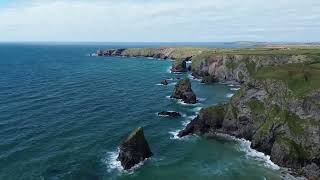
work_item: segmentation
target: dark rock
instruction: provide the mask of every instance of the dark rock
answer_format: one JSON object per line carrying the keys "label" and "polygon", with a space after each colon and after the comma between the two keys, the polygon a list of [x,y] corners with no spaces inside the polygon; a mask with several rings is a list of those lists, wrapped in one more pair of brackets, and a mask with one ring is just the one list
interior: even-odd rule
{"label": "dark rock", "polygon": [[189,65],[187,69],[189,70],[187,71],[191,71],[192,69],[191,65]]}
{"label": "dark rock", "polygon": [[319,178],[320,178],[320,169],[318,165],[314,163],[312,163],[308,165],[303,168],[303,172],[306,176],[307,178],[311,180],[315,180]]}
{"label": "dark rock", "polygon": [[97,50],[96,55],[99,56],[103,56],[103,51],[101,50]]}
{"label": "dark rock", "polygon": [[163,85],[168,85],[168,84],[167,80],[162,80],[161,83]]}
{"label": "dark rock", "polygon": [[171,71],[174,72],[187,72],[187,68],[186,61],[184,60],[175,60],[175,62],[172,66]]}
{"label": "dark rock", "polygon": [[201,83],[210,84],[218,81],[213,77],[209,75],[202,77],[202,79]]}
{"label": "dark rock", "polygon": [[117,50],[111,49],[109,50],[107,50],[103,51],[103,56],[113,56],[113,53]]}
{"label": "dark rock", "polygon": [[152,153],[146,140],[144,136],[143,129],[140,127],[131,132],[130,135],[121,143],[120,147],[120,151],[117,160],[122,162],[121,163],[121,164],[125,170],[132,168],[135,165],[148,158],[152,156]]}
{"label": "dark rock", "polygon": [[179,112],[169,111],[161,111],[163,112],[159,112],[158,115],[161,116],[166,116],[175,118],[180,117],[181,117],[181,114]]}
{"label": "dark rock", "polygon": [[186,128],[178,133],[178,136],[181,137],[186,136],[192,134],[196,134],[201,135],[209,133],[213,130],[221,128],[223,120],[224,120],[226,106],[224,104],[220,104],[220,105],[202,109],[201,110],[198,116],[188,124]]}
{"label": "dark rock", "polygon": [[186,79],[181,80],[176,84],[173,92],[171,96],[171,98],[182,99],[183,101],[184,102],[190,104],[195,104],[197,101],[196,96],[192,90],[191,85],[190,79],[188,78],[184,78]]}
{"label": "dark rock", "polygon": [[114,52],[110,55],[115,56],[121,56],[123,51],[126,49],[121,48],[123,49],[118,49],[114,50]]}

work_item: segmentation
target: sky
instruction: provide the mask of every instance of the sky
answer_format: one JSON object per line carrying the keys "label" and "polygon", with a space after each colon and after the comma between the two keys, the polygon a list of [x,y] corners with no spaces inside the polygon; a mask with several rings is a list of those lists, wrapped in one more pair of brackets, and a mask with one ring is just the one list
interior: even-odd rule
{"label": "sky", "polygon": [[27,41],[82,42],[226,42],[241,41],[286,42],[320,42],[320,0],[0,0],[0,41],[5,42]]}

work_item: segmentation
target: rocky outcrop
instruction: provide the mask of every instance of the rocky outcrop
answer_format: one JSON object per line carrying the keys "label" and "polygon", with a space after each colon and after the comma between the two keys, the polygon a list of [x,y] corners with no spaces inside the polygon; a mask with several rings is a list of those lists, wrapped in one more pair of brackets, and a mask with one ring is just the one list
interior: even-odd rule
{"label": "rocky outcrop", "polygon": [[162,80],[160,83],[163,85],[168,85],[168,84],[167,80]]}
{"label": "rocky outcrop", "polygon": [[186,126],[186,128],[178,133],[178,137],[181,137],[186,136],[191,134],[195,134],[202,135],[215,132],[214,130],[218,129],[222,127],[222,123],[224,119],[226,106],[223,104],[220,105],[208,108],[204,108],[200,111],[199,115]]}
{"label": "rocky outcrop", "polygon": [[180,99],[184,102],[189,104],[193,104],[197,103],[197,101],[196,96],[191,87],[191,82],[189,78],[185,78],[185,79],[178,81],[178,82],[175,86],[174,90],[171,96],[171,98]]}
{"label": "rocky outcrop", "polygon": [[267,79],[268,80],[254,80],[244,84],[234,97],[228,103],[202,109],[199,114],[183,131],[179,132],[178,136],[182,137],[191,134],[196,134],[201,135],[206,134],[223,133],[246,139],[252,141],[251,147],[270,156],[272,161],[281,166],[291,168],[300,175],[310,178],[319,178],[317,170],[320,166],[320,111],[317,110],[320,106],[318,102],[312,100],[318,99],[318,91],[309,94],[301,98],[296,98],[284,83],[280,81]]}
{"label": "rocky outcrop", "polygon": [[126,50],[124,49],[110,49],[106,50],[99,50],[95,53],[99,56],[122,56],[122,53]]}
{"label": "rocky outcrop", "polygon": [[163,112],[159,112],[158,115],[160,116],[171,117],[176,118],[181,117],[181,114],[179,112],[169,111],[161,111]]}
{"label": "rocky outcrop", "polygon": [[183,60],[181,61],[182,60],[178,61],[178,60],[172,65],[171,72],[186,72],[188,71],[186,63],[187,62]]}
{"label": "rocky outcrop", "polygon": [[[314,67],[320,67],[320,58],[318,50],[302,49],[241,49],[237,50],[192,48],[147,48],[145,49],[127,49],[117,53],[113,50],[99,51],[97,55],[115,55],[134,57],[149,57],[176,60],[172,67],[172,72],[184,72],[191,69],[193,77],[200,79],[207,84],[214,82],[228,82],[242,84],[241,88],[228,103],[202,109],[199,114],[183,131],[179,132],[178,136],[182,137],[191,134],[197,134],[202,135],[206,134],[223,133],[252,141],[251,147],[270,156],[272,161],[284,167],[289,167],[299,175],[303,175],[311,179],[319,179],[320,155],[320,92],[319,85],[320,68],[313,74],[312,64],[317,62]],[[196,97],[191,88],[191,84],[188,78],[177,83],[171,97],[183,100],[186,103],[196,103]],[[192,60],[191,66],[187,67],[186,60]],[[285,65],[283,69],[276,68]],[[268,71],[267,67],[272,67]],[[287,66],[297,64],[296,66]]]}
{"label": "rocky outcrop", "polygon": [[125,49],[122,48],[118,49],[111,49],[99,50],[95,53],[100,56],[115,56],[136,57],[147,57],[159,59],[170,59],[175,60],[190,61],[193,56],[201,53],[203,49],[204,48],[131,48]]}
{"label": "rocky outcrop", "polygon": [[285,55],[287,56],[279,55],[249,55],[217,54],[213,52],[204,55],[202,54],[197,55],[192,58],[191,70],[194,76],[198,78],[204,78],[207,80],[204,82],[213,82],[217,81],[222,82],[234,82],[241,83],[250,81],[252,78],[251,74],[258,69],[262,67],[267,66],[286,64],[300,63],[306,61],[310,61],[309,57],[305,55]]}
{"label": "rocky outcrop", "polygon": [[131,132],[129,136],[122,142],[119,148],[120,150],[119,155],[117,159],[119,161],[121,161],[121,164],[125,170],[132,168],[135,165],[148,158],[152,156],[152,153],[146,140],[144,136],[143,129],[140,127]]}
{"label": "rocky outcrop", "polygon": [[201,83],[208,84],[209,84],[213,83],[218,82],[213,76],[207,75],[205,77],[204,75],[201,79]]}

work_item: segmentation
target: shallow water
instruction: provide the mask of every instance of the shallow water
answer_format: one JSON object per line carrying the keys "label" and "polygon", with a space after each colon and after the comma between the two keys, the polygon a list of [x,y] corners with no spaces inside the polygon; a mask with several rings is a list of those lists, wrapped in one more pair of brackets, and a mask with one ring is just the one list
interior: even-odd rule
{"label": "shallow water", "polygon": [[[186,105],[169,98],[176,80],[169,81],[170,86],[163,86],[157,85],[162,79],[188,76],[188,74],[171,74],[168,70],[172,62],[145,58],[89,57],[85,55],[100,47],[93,45],[32,45],[0,44],[0,53],[0,179],[144,179],[280,179],[279,169],[263,155],[248,148],[248,142],[224,136],[212,137],[203,137],[191,136],[180,139],[176,137],[176,133],[184,127],[198,112],[203,107],[225,101],[235,93],[236,87],[221,84],[205,85],[196,80],[192,81],[193,88],[200,101],[197,105]],[[130,131],[139,126],[143,126],[146,136],[154,155],[132,171],[124,172],[116,159],[117,147],[120,142]],[[183,117],[176,119],[158,117],[156,113],[165,110],[172,110],[184,113]]]}

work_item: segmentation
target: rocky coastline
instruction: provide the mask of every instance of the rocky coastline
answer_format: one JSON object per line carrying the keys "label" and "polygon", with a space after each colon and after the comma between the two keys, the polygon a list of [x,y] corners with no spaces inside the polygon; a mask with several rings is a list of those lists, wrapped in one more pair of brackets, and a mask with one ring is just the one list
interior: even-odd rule
{"label": "rocky coastline", "polygon": [[[289,168],[298,176],[303,176],[309,179],[318,179],[320,175],[320,82],[320,50],[300,49],[271,49],[259,49],[223,50],[200,48],[190,49],[168,48],[148,48],[146,49],[130,49],[108,50],[100,52],[103,56],[149,57],[175,60],[172,69],[180,72],[191,71],[194,77],[201,78],[203,83],[228,82],[241,84],[241,89],[236,92],[229,102],[202,109],[197,117],[188,124],[177,136],[181,137],[193,134],[202,135],[220,133],[228,134],[240,138],[252,141],[251,147],[270,156],[272,161],[283,167]],[[171,97],[182,99],[184,93],[179,90],[182,84],[178,83]],[[183,92],[189,92],[189,85],[183,85]],[[184,63],[191,60],[192,64],[189,68],[185,67]],[[192,101],[187,100],[187,104],[195,102],[192,94]],[[183,82],[188,80],[180,80]]]}

